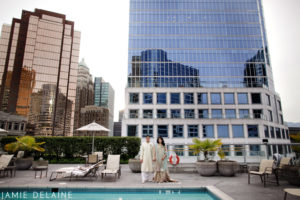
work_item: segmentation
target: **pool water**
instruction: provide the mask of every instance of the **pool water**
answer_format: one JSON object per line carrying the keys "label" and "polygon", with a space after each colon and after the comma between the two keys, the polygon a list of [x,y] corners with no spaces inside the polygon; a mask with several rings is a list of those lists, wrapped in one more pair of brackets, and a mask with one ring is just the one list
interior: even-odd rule
{"label": "pool water", "polygon": [[217,197],[205,188],[193,189],[140,189],[89,189],[67,188],[20,188],[16,189],[10,188],[0,188],[0,199],[15,199],[13,200],[22,199],[34,200],[39,199],[56,199],[61,200],[61,199],[84,200],[220,200]]}

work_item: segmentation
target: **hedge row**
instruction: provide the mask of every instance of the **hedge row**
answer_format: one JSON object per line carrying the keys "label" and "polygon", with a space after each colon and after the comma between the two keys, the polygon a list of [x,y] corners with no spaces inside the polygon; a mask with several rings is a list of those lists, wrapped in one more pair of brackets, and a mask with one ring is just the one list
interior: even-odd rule
{"label": "hedge row", "polygon": [[[57,161],[62,160],[68,160],[81,157],[79,156],[90,154],[92,149],[92,137],[76,137],[78,136],[70,137],[49,137],[35,136],[36,142],[46,142],[42,146],[46,151],[42,153],[35,153],[35,158],[41,157],[45,158],[49,160],[55,160]],[[108,154],[120,154],[122,160],[127,160],[134,157],[138,154],[141,141],[140,142],[140,138],[134,137],[95,137],[94,147],[94,151],[103,151],[105,159]],[[6,143],[10,143],[16,141],[15,137],[10,136],[8,137],[3,137],[1,140],[1,146],[3,150]]]}

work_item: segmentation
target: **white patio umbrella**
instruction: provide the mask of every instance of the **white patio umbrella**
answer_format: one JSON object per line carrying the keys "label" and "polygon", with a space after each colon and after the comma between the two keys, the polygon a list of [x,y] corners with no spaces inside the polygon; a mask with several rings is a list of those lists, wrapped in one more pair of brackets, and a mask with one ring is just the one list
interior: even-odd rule
{"label": "white patio umbrella", "polygon": [[93,133],[92,144],[92,154],[94,151],[94,133],[97,131],[110,131],[110,130],[102,126],[94,121],[94,122],[91,123],[87,125],[77,129],[76,131],[88,131]]}

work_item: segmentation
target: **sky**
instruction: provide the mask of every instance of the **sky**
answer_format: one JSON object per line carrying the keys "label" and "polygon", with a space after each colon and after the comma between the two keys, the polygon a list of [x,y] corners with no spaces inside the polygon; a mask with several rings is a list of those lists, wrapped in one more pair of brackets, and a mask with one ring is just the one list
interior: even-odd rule
{"label": "sky", "polygon": [[[118,111],[125,107],[125,91],[127,75],[128,61],[128,34],[129,12],[129,0],[67,0],[0,0],[0,26],[4,23],[11,24],[12,18],[20,18],[22,10],[34,11],[35,8],[43,9],[63,14],[65,14],[67,19],[75,22],[75,29],[81,32],[80,60],[84,58],[93,76],[103,77],[105,81],[110,82],[115,91],[115,121],[118,121]],[[300,122],[300,91],[298,87],[300,86],[300,67],[298,59],[300,55],[300,0],[263,0],[264,14],[268,39],[275,89],[281,97],[285,121],[292,122]]]}

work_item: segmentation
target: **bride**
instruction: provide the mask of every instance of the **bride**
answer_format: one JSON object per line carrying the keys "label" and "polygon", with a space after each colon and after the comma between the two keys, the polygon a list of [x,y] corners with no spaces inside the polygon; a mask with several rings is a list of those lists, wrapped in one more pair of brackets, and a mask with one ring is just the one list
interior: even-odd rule
{"label": "bride", "polygon": [[157,142],[157,143],[155,146],[155,151],[154,155],[156,162],[154,177],[154,182],[160,183],[165,182],[176,182],[176,181],[170,178],[167,165],[167,149],[165,145],[164,139],[162,137],[158,137]]}

